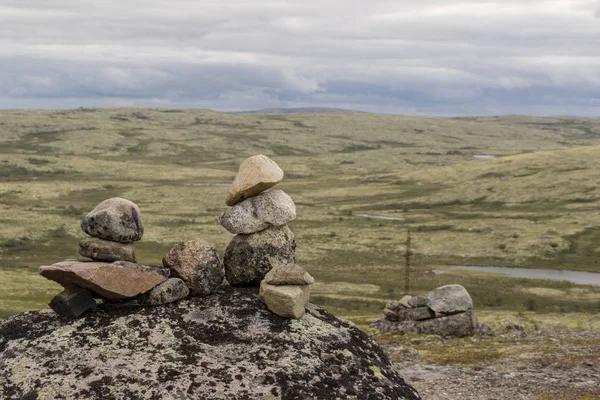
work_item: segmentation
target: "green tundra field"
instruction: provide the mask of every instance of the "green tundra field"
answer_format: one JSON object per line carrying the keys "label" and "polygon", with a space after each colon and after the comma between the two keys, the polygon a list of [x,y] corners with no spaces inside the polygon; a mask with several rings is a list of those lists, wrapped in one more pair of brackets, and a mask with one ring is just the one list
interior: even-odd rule
{"label": "green tundra field", "polygon": [[[600,120],[587,119],[522,117],[433,118],[357,113],[258,114],[230,114],[204,110],[146,109],[81,109],[54,111],[0,111],[0,319],[27,310],[43,308],[61,288],[37,275],[37,267],[77,256],[77,242],[86,236],[78,227],[82,217],[104,199],[117,196],[133,200],[141,209],[146,234],[136,246],[139,261],[160,266],[162,257],[174,243],[200,236],[224,250],[232,235],[218,224],[218,215],[226,209],[225,194],[242,159],[261,152],[276,161],[286,173],[280,186],[296,201],[298,218],[290,225],[297,237],[297,261],[317,279],[311,301],[360,324],[376,317],[386,302],[404,295],[404,246],[408,228],[412,231],[413,268],[411,272],[411,293],[423,293],[442,284],[461,283],[471,292],[476,309],[486,312],[559,314],[569,312],[594,325],[600,321],[584,317],[600,311],[600,287],[577,285],[566,282],[509,278],[490,274],[458,272],[434,274],[429,270],[451,265],[517,266],[600,272]],[[397,221],[361,217],[357,214],[403,218]]]}

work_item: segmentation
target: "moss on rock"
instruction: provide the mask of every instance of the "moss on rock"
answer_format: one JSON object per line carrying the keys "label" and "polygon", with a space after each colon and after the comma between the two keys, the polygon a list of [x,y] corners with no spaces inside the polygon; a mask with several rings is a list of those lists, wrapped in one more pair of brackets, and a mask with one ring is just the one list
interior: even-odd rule
{"label": "moss on rock", "polygon": [[311,304],[308,312],[301,320],[289,320],[270,313],[259,300],[256,289],[221,286],[216,294],[203,298],[194,298],[157,307],[139,308],[104,305],[84,318],[74,321],[66,320],[49,311],[25,313],[0,322],[0,398],[105,399],[221,398],[226,399],[405,399],[418,400],[419,396],[397,373],[384,353],[365,333]]}

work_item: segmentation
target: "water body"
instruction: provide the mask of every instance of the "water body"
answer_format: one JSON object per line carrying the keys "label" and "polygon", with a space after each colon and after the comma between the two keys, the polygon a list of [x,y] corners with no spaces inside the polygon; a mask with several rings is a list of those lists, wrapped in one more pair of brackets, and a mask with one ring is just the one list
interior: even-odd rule
{"label": "water body", "polygon": [[494,159],[498,157],[494,155],[493,155],[473,155],[473,158],[478,159]]}
{"label": "water body", "polygon": [[446,269],[449,270],[461,270],[485,272],[506,275],[511,277],[522,278],[557,280],[563,280],[578,284],[596,286],[600,286],[600,273],[583,272],[577,271],[561,270],[539,269],[503,267],[469,266],[453,266]]}
{"label": "water body", "polygon": [[406,219],[399,217],[379,216],[367,214],[356,214],[357,217],[371,218],[375,219],[379,219],[395,221],[403,221]]}

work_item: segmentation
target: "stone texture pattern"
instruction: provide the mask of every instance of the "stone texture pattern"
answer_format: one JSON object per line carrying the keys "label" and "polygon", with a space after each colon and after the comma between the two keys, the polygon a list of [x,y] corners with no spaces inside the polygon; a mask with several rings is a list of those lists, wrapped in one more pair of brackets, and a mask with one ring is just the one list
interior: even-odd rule
{"label": "stone texture pattern", "polygon": [[275,162],[263,154],[250,157],[242,162],[235,178],[226,195],[226,204],[231,207],[243,200],[256,195],[270,188],[275,185],[283,179],[283,172]]}
{"label": "stone texture pattern", "polygon": [[271,285],[309,285],[314,283],[314,278],[303,268],[296,264],[277,264],[265,275],[264,282]]}
{"label": "stone texture pattern", "polygon": [[454,284],[440,287],[433,290],[427,295],[427,306],[436,312],[444,314],[449,314],[463,312],[469,310],[474,306],[472,300],[466,289],[460,285]]}
{"label": "stone texture pattern", "polygon": [[121,261],[136,262],[136,258],[134,245],[130,243],[129,244],[113,242],[95,238],[87,238],[79,241],[79,254],[84,257],[87,257],[94,260],[110,262]]}
{"label": "stone texture pattern", "polygon": [[398,322],[382,319],[372,322],[371,326],[378,329],[382,332],[386,332],[410,334],[423,334],[438,335],[443,337],[454,336],[459,337],[470,336],[476,333],[477,327],[477,319],[474,311],[468,311],[463,313],[420,321],[402,321]]}
{"label": "stone texture pattern", "polygon": [[65,286],[78,286],[87,289],[108,300],[117,300],[135,297],[148,291],[166,280],[169,275],[169,269],[147,266],[123,261],[111,263],[89,261],[67,260],[48,266],[39,267],[40,274],[46,278],[54,281]]}
{"label": "stone texture pattern", "polygon": [[433,318],[435,317],[435,312],[430,309],[431,308],[424,306],[426,307],[420,307],[414,308],[410,310],[410,320],[418,321]]}
{"label": "stone texture pattern", "polygon": [[142,295],[137,300],[138,305],[160,305],[169,303],[186,298],[190,292],[188,287],[182,279],[178,278],[170,278],[148,292]]}
{"label": "stone texture pattern", "polygon": [[163,259],[163,266],[171,270],[173,276],[181,278],[188,286],[193,296],[206,296],[212,293],[223,281],[225,273],[223,262],[215,247],[211,244],[201,239],[194,239],[183,242],[177,243],[168,253]]}
{"label": "stone texture pattern", "polygon": [[305,313],[305,307],[308,303],[310,295],[310,285],[291,285],[281,286],[271,285],[263,281],[260,286],[260,298],[269,310],[282,317],[295,318],[301,318]]}
{"label": "stone texture pattern", "polygon": [[219,220],[220,224],[230,232],[236,234],[248,234],[257,232],[275,226],[283,226],[296,219],[296,207],[291,197],[281,190],[272,190],[264,192],[240,202],[221,214]]}
{"label": "stone texture pattern", "polygon": [[309,305],[307,314],[299,320],[284,319],[267,310],[259,299],[255,288],[234,288],[223,286],[213,296],[188,299],[158,307],[116,309],[107,309],[103,304],[97,311],[77,320],[64,320],[51,311],[38,311],[19,315],[0,322],[0,399],[232,399],[243,400],[270,399],[327,399],[420,400],[419,395],[398,374],[381,348],[365,333],[315,306]]}
{"label": "stone texture pattern", "polygon": [[250,235],[238,235],[233,238],[227,247],[224,255],[225,275],[229,284],[236,286],[250,285],[259,286],[264,277],[275,265],[295,263],[295,253],[296,243],[294,234],[287,226],[270,228]]}
{"label": "stone texture pattern", "polygon": [[88,235],[109,241],[124,243],[129,243],[141,240],[144,230],[141,217],[141,212],[136,204],[126,199],[115,197],[103,201],[84,217],[81,223],[81,229]]}

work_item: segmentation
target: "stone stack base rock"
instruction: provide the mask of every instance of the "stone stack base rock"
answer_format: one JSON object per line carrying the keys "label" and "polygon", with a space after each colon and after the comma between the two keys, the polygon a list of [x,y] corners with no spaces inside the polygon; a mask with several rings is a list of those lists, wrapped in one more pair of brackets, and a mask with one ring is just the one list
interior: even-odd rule
{"label": "stone stack base rock", "polygon": [[[296,218],[296,209],[293,200],[282,190],[268,190],[281,181],[284,175],[282,170],[274,161],[263,155],[257,155],[244,160],[226,196],[226,204],[232,207],[220,215],[219,222],[224,228],[236,235],[227,246],[224,257],[225,273],[227,281],[233,286],[260,286],[260,297],[270,310],[281,316],[298,319],[304,315],[310,292],[310,285],[315,281],[307,272],[295,264],[296,239],[293,233],[287,225]],[[270,278],[265,278],[270,273]]]}

